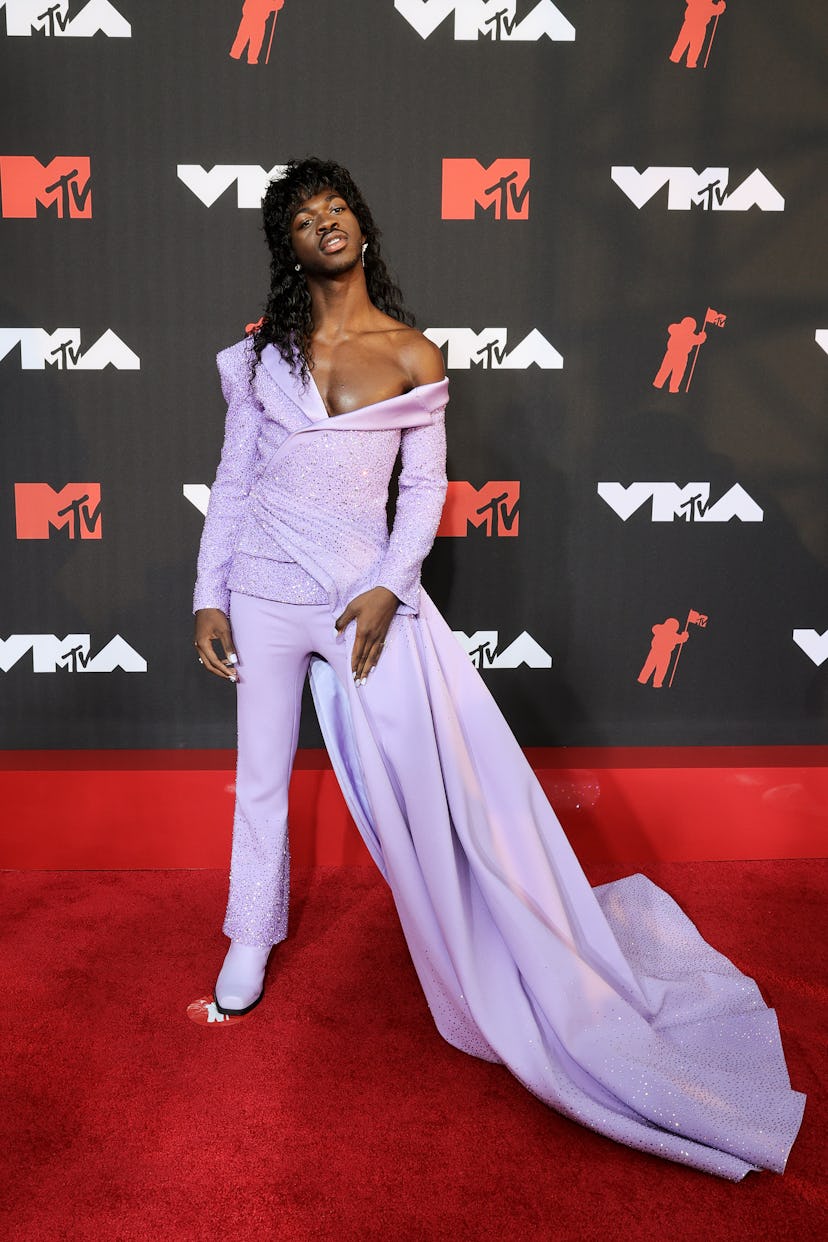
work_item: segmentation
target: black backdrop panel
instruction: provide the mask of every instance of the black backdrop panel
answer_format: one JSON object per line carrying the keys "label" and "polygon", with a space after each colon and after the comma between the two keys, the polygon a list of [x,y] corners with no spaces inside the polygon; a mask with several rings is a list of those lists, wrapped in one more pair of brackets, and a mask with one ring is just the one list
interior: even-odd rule
{"label": "black backdrop panel", "polygon": [[[682,0],[647,4],[385,0],[288,0],[266,27],[258,64],[228,55],[242,15],[241,3],[61,2],[48,34],[44,3],[0,5],[2,73],[0,367],[4,406],[0,517],[6,587],[0,624],[4,745],[24,747],[214,747],[234,744],[233,692],[199,670],[191,646],[190,601],[202,515],[181,489],[213,480],[225,416],[213,357],[261,314],[268,262],[255,205],[263,174],[291,156],[318,153],[349,165],[382,226],[386,253],[420,325],[443,343],[450,371],[449,479],[481,489],[492,480],[520,484],[518,536],[482,526],[438,539],[425,571],[426,586],[472,651],[522,744],[660,745],[827,742],[828,577],[826,357],[825,230],[825,8],[815,0],[733,2],[705,30],[698,68],[668,58],[688,12]],[[695,615],[676,665],[665,625]],[[519,173],[508,210],[489,189],[506,171]],[[665,682],[640,684],[652,639]],[[673,327],[667,368],[680,391],[654,387]],[[302,744],[320,743],[312,713],[305,712]],[[691,344],[707,315],[706,341]],[[246,12],[255,41],[255,3]]]}

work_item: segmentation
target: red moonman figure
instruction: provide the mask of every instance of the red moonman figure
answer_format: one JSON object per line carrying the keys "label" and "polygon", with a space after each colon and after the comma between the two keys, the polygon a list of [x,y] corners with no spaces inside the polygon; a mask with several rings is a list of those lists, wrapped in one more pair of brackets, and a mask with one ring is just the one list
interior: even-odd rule
{"label": "red moonman figure", "polygon": [[678,393],[691,350],[705,341],[707,337],[704,331],[696,332],[696,319],[688,316],[677,323],[671,324],[668,329],[668,342],[663,361],[652,385],[661,389],[669,378],[669,392]]}
{"label": "red moonman figure", "polygon": [[674,618],[667,618],[665,622],[652,627],[653,636],[650,651],[638,677],[639,684],[646,684],[652,674],[654,688],[661,688],[670,663],[673,650],[687,641],[689,634],[687,630],[679,632],[679,621]]}
{"label": "red moonman figure", "polygon": [[724,0],[686,0],[686,9],[683,24],[670,56],[671,61],[678,64],[686,51],[687,55],[687,68],[695,68],[704,43],[708,25],[711,19],[722,14],[726,7]]}
{"label": "red moonman figure", "polygon": [[274,26],[277,12],[283,7],[284,0],[244,0],[243,11],[238,30],[229,55],[238,60],[247,46],[247,64],[258,63],[269,14],[274,13]]}

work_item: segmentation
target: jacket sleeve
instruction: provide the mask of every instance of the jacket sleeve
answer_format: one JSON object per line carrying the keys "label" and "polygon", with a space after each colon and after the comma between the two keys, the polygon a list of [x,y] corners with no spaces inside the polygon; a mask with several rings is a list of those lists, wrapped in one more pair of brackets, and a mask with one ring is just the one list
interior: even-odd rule
{"label": "jacket sleeve", "polygon": [[387,550],[379,569],[375,585],[385,586],[396,594],[407,611],[417,613],[419,605],[420,575],[422,563],[432,546],[440,520],[447,488],[446,467],[445,406],[435,411],[430,425],[403,430],[401,440],[401,468],[395,516]]}
{"label": "jacket sleeve", "polygon": [[227,405],[225,432],[220,462],[212,488],[199,548],[193,610],[210,607],[229,612],[228,576],[246,499],[252,487],[258,437],[261,424],[261,408],[249,384],[250,359],[246,341],[219,353],[217,360],[222,389]]}

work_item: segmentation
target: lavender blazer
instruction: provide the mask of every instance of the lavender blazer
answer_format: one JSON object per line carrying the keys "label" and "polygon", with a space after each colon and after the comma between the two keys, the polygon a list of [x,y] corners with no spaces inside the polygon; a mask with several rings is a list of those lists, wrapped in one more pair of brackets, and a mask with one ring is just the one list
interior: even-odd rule
{"label": "lavender blazer", "polygon": [[[444,413],[448,397],[448,380],[419,386],[407,393],[330,419],[312,377],[303,387],[273,346],[266,346],[252,384],[250,380],[252,341],[248,338],[218,353],[217,364],[228,409],[222,453],[207,512],[200,545],[193,608],[216,607],[228,613],[230,590],[286,602],[329,604],[340,611],[355,594],[383,584],[399,597],[403,613],[418,612],[421,563],[433,544],[446,492]],[[402,462],[395,518],[390,533],[386,516],[389,482],[399,452]]]}

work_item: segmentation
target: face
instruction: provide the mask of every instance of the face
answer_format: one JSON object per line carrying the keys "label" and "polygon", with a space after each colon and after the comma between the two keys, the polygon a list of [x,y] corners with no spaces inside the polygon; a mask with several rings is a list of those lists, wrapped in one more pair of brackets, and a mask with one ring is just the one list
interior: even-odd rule
{"label": "face", "polygon": [[301,204],[291,221],[290,240],[296,257],[305,272],[312,275],[333,275],[349,270],[361,261],[361,246],[365,240],[358,221],[345,200],[332,189],[324,189]]}

